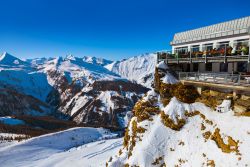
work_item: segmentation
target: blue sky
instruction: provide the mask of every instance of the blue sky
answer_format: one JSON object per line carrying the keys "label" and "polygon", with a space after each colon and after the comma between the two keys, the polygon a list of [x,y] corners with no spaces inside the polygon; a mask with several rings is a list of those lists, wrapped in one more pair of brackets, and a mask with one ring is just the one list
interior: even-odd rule
{"label": "blue sky", "polygon": [[195,0],[175,0],[171,1],[163,0],[21,0],[0,0],[0,52],[6,51],[18,57],[24,58],[45,57],[65,56],[67,54],[72,54],[78,56],[93,56],[116,60],[131,57],[143,53],[152,52],[170,48],[169,44],[175,32],[182,31],[250,15],[249,5],[250,7],[250,0],[226,0],[211,0],[207,1]]}

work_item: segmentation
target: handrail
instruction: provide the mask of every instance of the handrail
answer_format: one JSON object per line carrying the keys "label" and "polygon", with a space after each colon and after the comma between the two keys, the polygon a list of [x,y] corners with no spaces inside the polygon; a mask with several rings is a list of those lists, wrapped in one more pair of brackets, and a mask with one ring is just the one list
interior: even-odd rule
{"label": "handrail", "polygon": [[249,85],[250,83],[250,75],[241,74],[220,73],[212,73],[214,72],[209,73],[191,72],[178,72],[179,80],[190,80],[206,82],[218,83],[231,84],[245,84]]}

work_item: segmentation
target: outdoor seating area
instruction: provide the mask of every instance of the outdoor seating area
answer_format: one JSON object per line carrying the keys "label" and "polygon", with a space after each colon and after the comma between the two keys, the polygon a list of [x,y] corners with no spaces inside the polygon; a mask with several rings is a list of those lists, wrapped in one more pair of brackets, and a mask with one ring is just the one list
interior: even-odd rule
{"label": "outdoor seating area", "polygon": [[216,48],[209,50],[192,52],[188,51],[189,52],[180,52],[172,53],[171,51],[159,52],[158,53],[158,59],[164,60],[165,59],[171,59],[192,58],[196,58],[215,57],[222,57],[229,56],[227,57],[234,56],[232,57],[238,56],[240,57],[249,56],[249,46],[243,45],[242,45],[234,48],[230,46],[225,47],[221,47],[217,49]]}
{"label": "outdoor seating area", "polygon": [[241,46],[237,47],[237,49],[230,46],[228,47],[221,47],[217,49],[216,48],[209,50],[193,52],[181,53],[177,53],[172,56],[174,57],[178,56],[180,58],[189,58],[191,53],[191,57],[203,57],[208,56],[206,57],[222,56],[226,55],[227,56],[235,56],[240,55],[238,56],[248,55],[249,53],[249,46]]}

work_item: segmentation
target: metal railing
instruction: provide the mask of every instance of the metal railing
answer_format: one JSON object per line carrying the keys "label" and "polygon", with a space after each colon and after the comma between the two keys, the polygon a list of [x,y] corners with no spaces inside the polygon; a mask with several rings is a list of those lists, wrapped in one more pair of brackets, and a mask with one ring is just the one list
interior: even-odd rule
{"label": "metal railing", "polygon": [[206,82],[226,84],[237,85],[243,85],[250,86],[250,75],[237,74],[223,73],[208,73],[190,72],[179,72],[178,74],[179,80],[186,80],[197,81]]}

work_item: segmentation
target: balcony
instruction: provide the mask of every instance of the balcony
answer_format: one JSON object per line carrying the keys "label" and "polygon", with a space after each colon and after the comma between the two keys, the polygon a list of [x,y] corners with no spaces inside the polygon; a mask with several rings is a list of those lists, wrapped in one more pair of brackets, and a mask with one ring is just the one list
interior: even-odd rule
{"label": "balcony", "polygon": [[191,85],[196,87],[205,88],[210,88],[223,90],[227,92],[228,91],[232,91],[236,94],[241,93],[245,94],[245,93],[249,94],[250,92],[250,75],[241,73],[239,74],[219,73],[209,73],[189,72],[181,72],[177,74],[179,79],[184,85]]}
{"label": "balcony", "polygon": [[178,52],[174,54],[170,52],[161,52],[157,54],[158,62],[163,61],[164,61],[169,64],[190,63],[210,63],[217,62],[219,63],[224,62],[222,63],[231,62],[250,62],[249,46],[242,46],[234,49],[231,47],[227,46],[225,47],[221,47],[218,49],[213,49],[204,51],[188,52]]}

